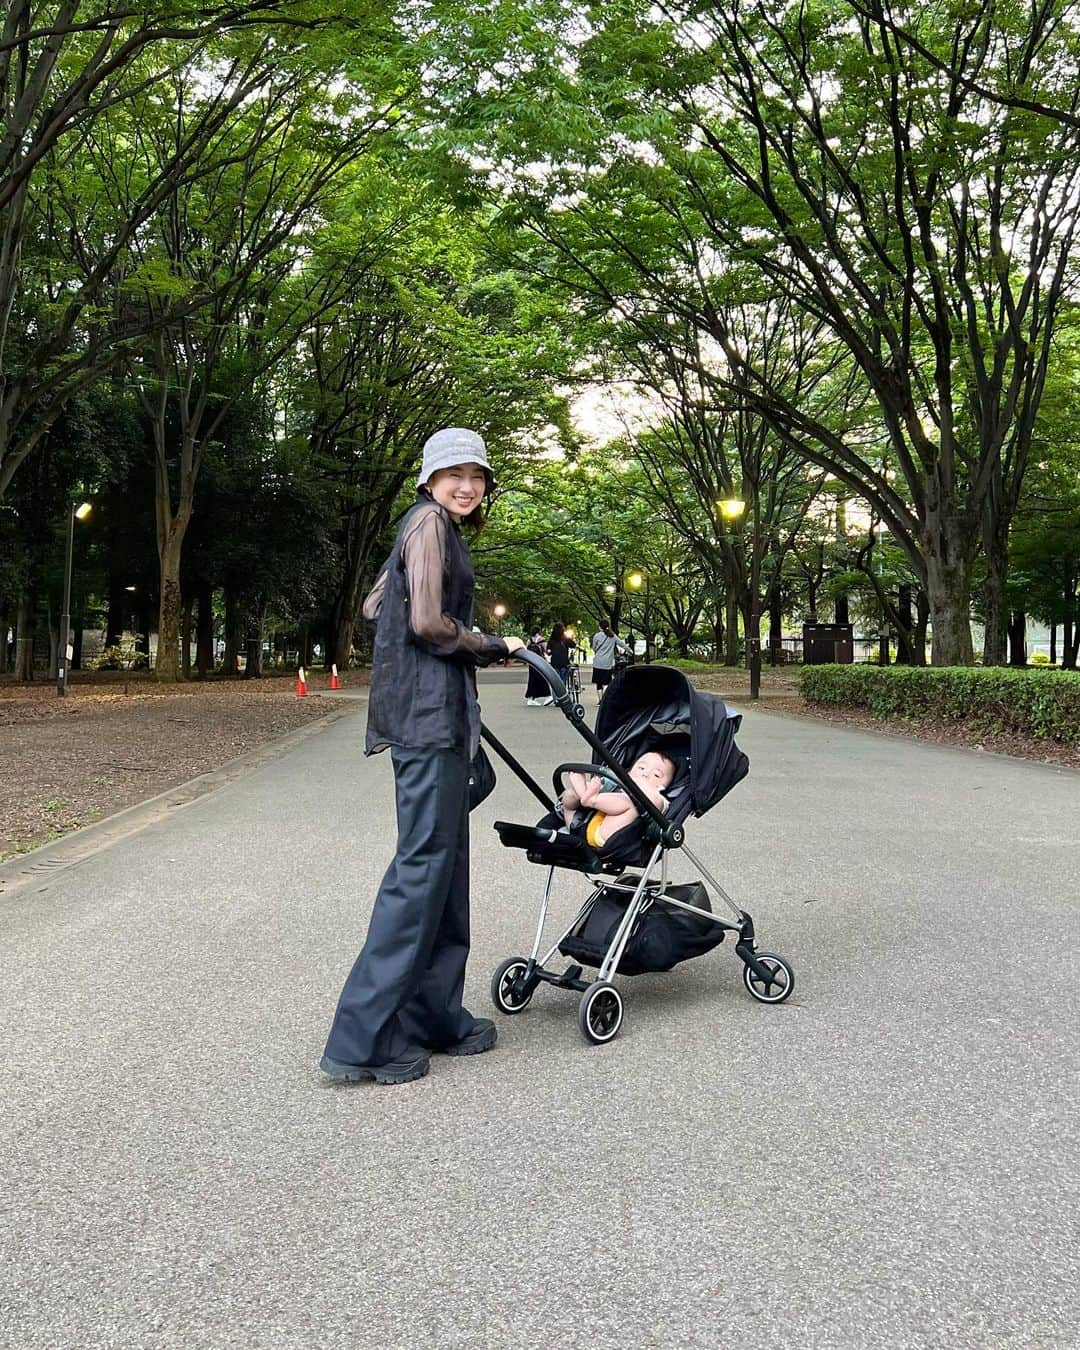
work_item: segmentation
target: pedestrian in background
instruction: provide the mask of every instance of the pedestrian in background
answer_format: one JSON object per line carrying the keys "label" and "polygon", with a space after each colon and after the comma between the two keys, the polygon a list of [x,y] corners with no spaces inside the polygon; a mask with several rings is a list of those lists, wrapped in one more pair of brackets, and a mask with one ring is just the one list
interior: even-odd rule
{"label": "pedestrian in background", "polygon": [[599,630],[592,636],[593,658],[592,684],[596,687],[598,703],[602,700],[606,688],[612,681],[617,655],[628,653],[629,647],[614,633],[606,620],[601,620]]}
{"label": "pedestrian in background", "polygon": [[431,1051],[464,1056],[489,1050],[497,1040],[493,1022],[473,1017],[461,1004],[470,941],[468,824],[470,763],[479,751],[480,718],[475,679],[475,665],[501,658],[523,646],[520,637],[499,638],[472,631],[474,572],[461,525],[479,527],[493,482],[483,439],[473,431],[452,427],[434,434],[424,445],[417,500],[404,517],[389,558],[364,605],[365,617],[376,622],[365,751],[368,755],[390,748],[394,774],[398,831],[396,854],[379,887],[365,943],[341,993],[320,1068],[333,1080],[400,1084],[426,1075]]}
{"label": "pedestrian in background", "polygon": [[566,635],[565,625],[559,622],[554,624],[552,632],[548,641],[549,661],[565,685],[569,678],[570,652],[576,648],[576,643]]}
{"label": "pedestrian in background", "polygon": [[[525,702],[527,706],[543,706],[554,702],[550,687],[542,675],[530,666],[528,670],[528,677],[525,694]],[[547,647],[539,631],[535,631],[529,638],[527,649],[534,654],[547,659]]]}

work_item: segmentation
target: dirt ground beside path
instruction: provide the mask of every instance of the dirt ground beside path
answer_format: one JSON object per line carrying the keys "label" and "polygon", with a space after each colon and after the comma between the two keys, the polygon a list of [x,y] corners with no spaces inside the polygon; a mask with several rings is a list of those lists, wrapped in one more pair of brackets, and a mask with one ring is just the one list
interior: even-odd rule
{"label": "dirt ground beside path", "polygon": [[[57,698],[54,684],[43,682],[28,686],[0,683],[0,860],[97,820],[211,770],[248,751],[328,714],[335,704],[316,697],[296,698],[294,678],[272,677],[257,681],[216,681],[164,687],[146,677],[132,677],[125,695],[122,676],[76,677],[65,698]],[[318,671],[308,681],[312,689],[321,689],[328,680]],[[346,676],[342,684],[360,684],[359,676]]]}

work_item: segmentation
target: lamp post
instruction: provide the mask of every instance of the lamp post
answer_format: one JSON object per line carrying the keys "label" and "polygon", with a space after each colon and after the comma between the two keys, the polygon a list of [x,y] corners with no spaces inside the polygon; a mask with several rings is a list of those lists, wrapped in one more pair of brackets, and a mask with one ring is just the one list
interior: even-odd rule
{"label": "lamp post", "polygon": [[497,621],[497,635],[501,638],[503,635],[503,620],[507,613],[507,607],[501,603],[497,603],[493,609],[493,614]]}
{"label": "lamp post", "polygon": [[[750,698],[753,702],[760,697],[761,665],[760,639],[759,584],[757,557],[758,551],[756,546],[753,550],[750,583],[750,602],[746,636],[747,660],[750,682]],[[731,497],[717,501],[717,507],[724,521],[728,522],[741,541],[744,537],[744,519],[746,503],[742,498]],[[754,528],[756,533],[757,520],[755,508]]]}
{"label": "lamp post", "polygon": [[67,534],[63,605],[60,621],[59,646],[57,672],[57,693],[60,698],[66,695],[68,668],[73,655],[73,647],[70,640],[70,609],[73,563],[73,549],[75,520],[85,520],[92,510],[90,502],[72,503],[70,507]]}
{"label": "lamp post", "polygon": [[651,660],[651,622],[649,598],[649,575],[636,571],[627,576],[626,581],[628,586],[635,591],[640,591],[644,585],[645,593],[643,613],[641,625],[645,644],[644,663],[649,664]]}

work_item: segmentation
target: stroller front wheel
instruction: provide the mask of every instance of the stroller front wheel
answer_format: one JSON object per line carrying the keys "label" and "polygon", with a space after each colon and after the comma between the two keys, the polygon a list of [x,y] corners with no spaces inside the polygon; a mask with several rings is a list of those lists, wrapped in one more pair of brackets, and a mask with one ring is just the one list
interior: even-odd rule
{"label": "stroller front wheel", "polygon": [[491,994],[492,1000],[498,1010],[507,1015],[511,1015],[524,1011],[531,1001],[535,986],[535,982],[525,983],[523,979],[529,963],[523,958],[512,957],[503,961],[494,972],[491,983]]}
{"label": "stroller front wheel", "polygon": [[743,971],[744,982],[748,992],[758,1001],[771,1004],[777,1004],[786,1000],[793,991],[795,978],[793,968],[784,958],[775,953],[767,952],[754,952],[754,958],[757,964],[769,972],[769,979],[764,979],[748,964],[744,964]]}
{"label": "stroller front wheel", "polygon": [[584,1037],[594,1044],[604,1044],[614,1039],[620,1029],[623,1016],[623,1003],[619,991],[609,982],[601,980],[593,983],[583,994],[579,1007],[579,1026]]}

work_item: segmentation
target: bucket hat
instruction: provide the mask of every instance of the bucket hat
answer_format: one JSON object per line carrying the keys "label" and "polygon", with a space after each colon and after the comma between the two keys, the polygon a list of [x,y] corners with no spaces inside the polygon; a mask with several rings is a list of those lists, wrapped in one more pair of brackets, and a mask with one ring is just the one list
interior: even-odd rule
{"label": "bucket hat", "polygon": [[422,466],[417,482],[418,487],[423,487],[438,470],[468,463],[477,463],[484,469],[489,492],[495,483],[483,438],[475,431],[455,427],[443,429],[433,434],[424,444]]}

